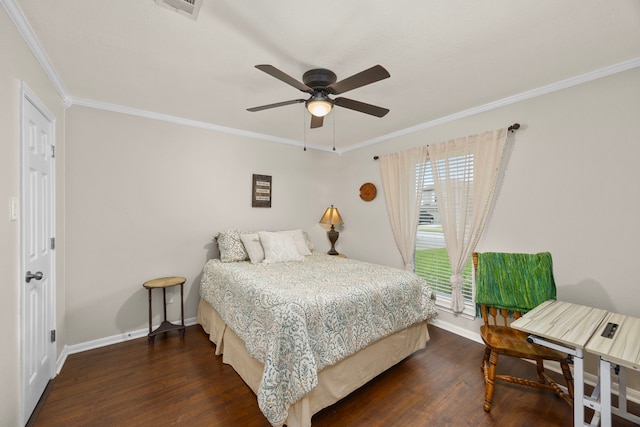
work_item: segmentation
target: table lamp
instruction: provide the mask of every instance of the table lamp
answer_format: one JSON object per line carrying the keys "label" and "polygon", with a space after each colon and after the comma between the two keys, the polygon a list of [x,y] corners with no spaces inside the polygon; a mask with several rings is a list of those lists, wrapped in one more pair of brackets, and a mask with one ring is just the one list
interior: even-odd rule
{"label": "table lamp", "polygon": [[329,239],[331,243],[331,248],[328,252],[329,255],[339,255],[335,248],[335,243],[339,236],[339,232],[335,229],[334,225],[340,225],[344,224],[344,223],[337,208],[336,209],[332,204],[331,207],[327,208],[320,221],[320,224],[330,225],[330,229],[327,233]]}

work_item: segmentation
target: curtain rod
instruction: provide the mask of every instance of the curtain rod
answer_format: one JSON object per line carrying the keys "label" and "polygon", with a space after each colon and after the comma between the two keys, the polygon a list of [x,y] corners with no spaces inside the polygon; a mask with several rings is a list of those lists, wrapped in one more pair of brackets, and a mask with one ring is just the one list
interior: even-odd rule
{"label": "curtain rod", "polygon": [[[509,126],[507,130],[511,132],[514,132],[519,129],[521,125],[519,123],[515,123],[510,126]],[[380,156],[376,155],[373,158],[373,160],[378,160]]]}

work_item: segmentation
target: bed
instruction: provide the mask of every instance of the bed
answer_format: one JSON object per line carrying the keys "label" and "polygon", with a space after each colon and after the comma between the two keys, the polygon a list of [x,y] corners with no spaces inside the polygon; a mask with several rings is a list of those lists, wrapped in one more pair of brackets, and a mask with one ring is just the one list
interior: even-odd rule
{"label": "bed", "polygon": [[287,256],[275,262],[265,259],[258,263],[250,260],[224,261],[220,259],[209,260],[204,267],[201,282],[197,320],[216,345],[216,354],[223,356],[223,362],[231,365],[256,395],[260,409],[273,426],[310,427],[313,414],[339,400],[416,351],[425,347],[429,338],[427,324],[436,314],[432,291],[424,281],[412,273],[392,268],[314,252],[288,261]]}

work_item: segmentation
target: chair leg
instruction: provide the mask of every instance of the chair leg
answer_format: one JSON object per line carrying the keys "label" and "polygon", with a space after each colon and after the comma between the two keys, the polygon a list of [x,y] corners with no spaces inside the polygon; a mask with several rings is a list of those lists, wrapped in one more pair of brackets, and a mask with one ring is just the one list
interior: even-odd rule
{"label": "chair leg", "polygon": [[574,386],[573,379],[570,368],[567,362],[562,362],[561,367],[567,386],[568,393],[572,401],[573,401],[574,397]]}
{"label": "chair leg", "polygon": [[537,368],[538,382],[542,384],[548,383],[547,382],[544,373],[544,365],[542,360],[537,360],[536,362]]}
{"label": "chair leg", "polygon": [[491,350],[489,347],[485,347],[483,358],[481,366],[481,370],[483,373],[485,369],[485,365],[489,363],[490,353],[491,355]]}
{"label": "chair leg", "polygon": [[496,371],[496,366],[498,362],[498,353],[494,351],[490,351],[490,354],[488,366],[485,365],[485,396],[483,406],[485,412],[490,412],[495,381]]}

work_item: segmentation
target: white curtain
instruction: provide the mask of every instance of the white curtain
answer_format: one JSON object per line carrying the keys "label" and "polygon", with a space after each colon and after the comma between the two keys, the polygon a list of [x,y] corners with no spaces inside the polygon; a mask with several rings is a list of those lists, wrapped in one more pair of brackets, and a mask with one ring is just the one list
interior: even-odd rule
{"label": "white curtain", "polygon": [[421,197],[423,177],[416,174],[424,174],[424,168],[417,166],[428,162],[428,146],[380,156],[379,161],[383,189],[394,238],[403,260],[407,271],[414,271],[414,255],[416,235]]}
{"label": "white curtain", "polygon": [[459,313],[464,310],[464,301],[462,293],[462,272],[470,255],[475,248],[485,226],[493,198],[497,178],[507,135],[507,128],[430,145],[428,149],[428,157],[431,163],[434,179],[438,208],[440,214],[452,271],[451,281],[452,295],[452,311]]}

